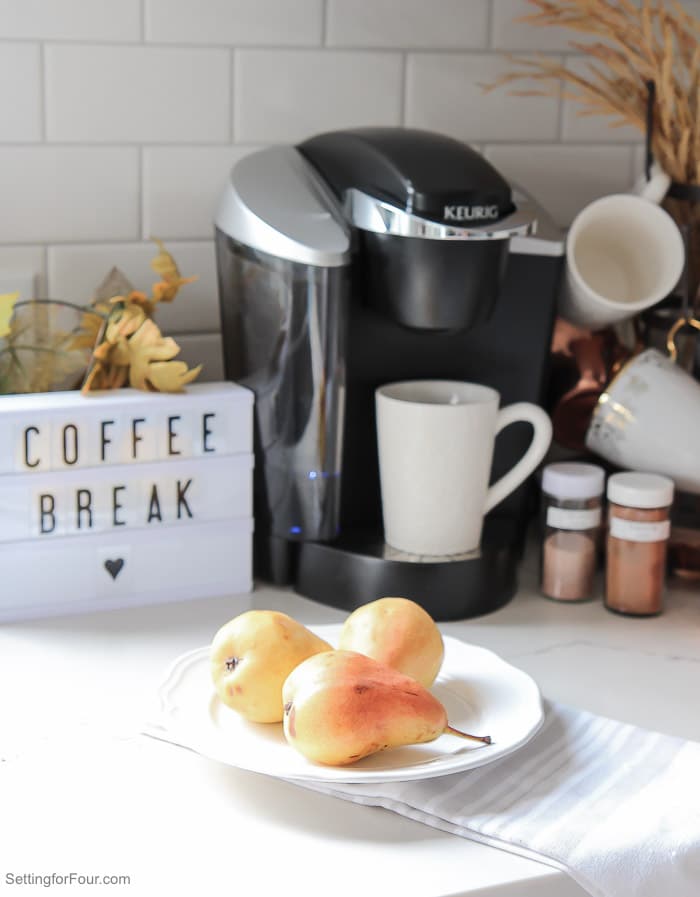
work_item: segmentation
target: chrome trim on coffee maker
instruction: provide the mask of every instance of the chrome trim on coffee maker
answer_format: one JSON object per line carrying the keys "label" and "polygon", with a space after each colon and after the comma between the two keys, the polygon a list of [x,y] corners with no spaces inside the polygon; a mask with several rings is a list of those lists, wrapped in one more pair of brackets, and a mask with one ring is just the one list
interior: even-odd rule
{"label": "chrome trim on coffee maker", "polygon": [[519,236],[528,236],[536,233],[537,221],[535,207],[530,203],[524,202],[511,214],[501,220],[488,224],[465,226],[457,226],[421,217],[356,189],[350,189],[345,192],[343,207],[346,215],[353,225],[363,230],[381,234],[437,240],[481,241],[490,240],[504,240]]}

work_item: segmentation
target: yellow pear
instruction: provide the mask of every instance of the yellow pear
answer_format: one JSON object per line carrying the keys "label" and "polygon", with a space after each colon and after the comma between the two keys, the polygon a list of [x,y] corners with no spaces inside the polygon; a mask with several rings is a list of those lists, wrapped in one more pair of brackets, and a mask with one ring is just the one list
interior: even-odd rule
{"label": "yellow pear", "polygon": [[331,650],[331,646],[295,620],[281,612],[265,610],[250,610],[234,618],[217,631],[210,648],[210,668],[216,691],[223,703],[251,721],[267,723],[280,722],[283,717],[282,687],[286,678],[299,663],[318,652]]}
{"label": "yellow pear", "polygon": [[399,597],[385,597],[361,606],[347,618],[342,628],[338,646],[342,649],[356,651],[388,665],[418,681],[428,689],[433,683],[443,662],[444,650],[442,636],[431,616],[419,605],[413,601]]}
{"label": "yellow pear", "polygon": [[288,677],[283,687],[285,737],[290,744],[310,761],[322,765],[345,766],[371,754],[393,747],[429,742],[446,732],[490,744],[490,737],[471,736],[449,727],[445,709],[439,700],[418,682],[388,666],[356,652],[337,650],[315,655],[302,662]]}

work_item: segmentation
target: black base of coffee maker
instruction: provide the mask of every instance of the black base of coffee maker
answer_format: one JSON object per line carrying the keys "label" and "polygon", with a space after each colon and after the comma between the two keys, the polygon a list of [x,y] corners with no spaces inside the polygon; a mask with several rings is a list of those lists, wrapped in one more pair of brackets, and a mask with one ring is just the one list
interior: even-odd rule
{"label": "black base of coffee maker", "polygon": [[277,582],[291,582],[298,593],[318,602],[348,611],[381,597],[396,596],[410,598],[422,606],[438,621],[458,620],[490,613],[505,605],[515,594],[517,587],[517,568],[522,552],[522,545],[511,520],[486,521],[481,549],[459,560],[441,561],[417,561],[399,558],[385,545],[380,534],[362,533],[347,534],[332,543],[310,542],[296,543],[278,539],[269,540],[266,569],[257,571],[262,578]]}

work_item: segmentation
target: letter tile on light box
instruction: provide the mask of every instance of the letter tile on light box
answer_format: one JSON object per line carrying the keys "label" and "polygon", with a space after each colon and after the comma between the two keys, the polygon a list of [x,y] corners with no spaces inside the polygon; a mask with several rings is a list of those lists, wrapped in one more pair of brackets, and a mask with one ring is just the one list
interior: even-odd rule
{"label": "letter tile on light box", "polygon": [[68,507],[68,490],[57,477],[56,482],[42,488],[33,488],[31,506],[31,531],[33,535],[43,539],[67,535],[66,514]]}
{"label": "letter tile on light box", "polygon": [[156,415],[157,425],[157,431],[158,459],[163,460],[174,460],[178,458],[188,458],[194,456],[194,436],[193,432],[194,416],[192,412],[183,408],[171,408]]}
{"label": "letter tile on light box", "polygon": [[[37,414],[30,419],[20,420],[12,427],[3,427],[0,435],[2,452],[2,457],[6,458],[13,457],[15,470],[28,472],[35,471],[43,471],[51,469],[51,420],[49,416]],[[11,448],[5,444],[7,440],[11,441]]]}
{"label": "letter tile on light box", "polygon": [[91,420],[83,441],[86,445],[86,466],[95,467],[129,463],[131,459],[130,454],[130,420],[123,415],[104,408],[103,413]]}
{"label": "letter tile on light box", "polygon": [[143,409],[135,409],[128,419],[127,454],[127,462],[139,462],[156,461],[161,459],[159,452],[157,430],[160,424],[160,416],[156,409],[149,410]]}

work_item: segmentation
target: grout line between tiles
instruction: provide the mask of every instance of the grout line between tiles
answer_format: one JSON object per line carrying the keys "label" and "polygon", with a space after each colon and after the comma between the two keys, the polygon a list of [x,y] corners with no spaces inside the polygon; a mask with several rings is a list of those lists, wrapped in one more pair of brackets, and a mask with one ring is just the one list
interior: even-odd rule
{"label": "grout line between tiles", "polygon": [[236,101],[236,73],[235,69],[236,53],[235,48],[231,48],[229,55],[229,90],[230,94],[229,99],[229,141],[232,145],[235,141],[236,123],[235,119]]}
{"label": "grout line between tiles", "polygon": [[145,158],[144,146],[140,146],[138,152],[138,160],[137,183],[138,197],[139,219],[140,217],[139,227],[142,241],[148,239],[146,232],[146,202],[144,186],[145,180],[144,174]]}
{"label": "grout line between tiles", "polygon": [[47,81],[46,72],[45,49],[43,42],[39,42],[39,80],[40,94],[39,98],[40,112],[40,142],[45,143],[47,139]]}
{"label": "grout line between tiles", "polygon": [[141,42],[136,40],[112,41],[96,39],[18,38],[0,38],[0,43],[23,43],[40,41],[47,46],[71,46],[105,48],[125,48],[222,51],[233,49],[261,52],[297,51],[302,52],[326,50],[339,53],[368,53],[411,52],[429,54],[451,54],[473,56],[516,53],[527,56],[538,55],[549,57],[562,56],[562,50],[555,50],[526,48],[521,50],[514,48],[503,49],[480,45],[474,46],[433,45],[429,46],[413,45],[368,45],[356,44],[321,46],[317,43],[250,43],[214,42],[156,41]]}
{"label": "grout line between tiles", "polygon": [[493,9],[494,5],[494,0],[486,0],[486,10],[487,24],[486,45],[490,50],[494,50],[494,13]]}
{"label": "grout line between tiles", "polygon": [[326,47],[328,46],[328,6],[329,0],[322,0],[321,15],[321,46]]}
{"label": "grout line between tiles", "polygon": [[38,293],[40,294],[38,298],[49,298],[51,294],[49,279],[49,258],[48,245],[44,244],[42,247],[42,261],[43,271],[39,276],[39,288]]}
{"label": "grout line between tiles", "polygon": [[[148,239],[134,238],[122,238],[106,237],[99,239],[88,239],[90,238],[64,240],[58,239],[49,239],[46,246],[48,254],[52,249],[74,249],[115,246],[122,247],[138,247],[151,244]],[[198,246],[213,247],[214,242],[213,237],[169,238],[166,233],[162,238],[168,241],[170,246]],[[0,248],[11,248],[16,249],[37,246],[41,241],[31,242],[24,241],[16,244],[10,242],[0,243]]]}
{"label": "grout line between tiles", "polygon": [[400,121],[401,125],[406,126],[407,114],[407,89],[408,67],[408,53],[405,52],[401,54],[401,68],[400,91]]}

